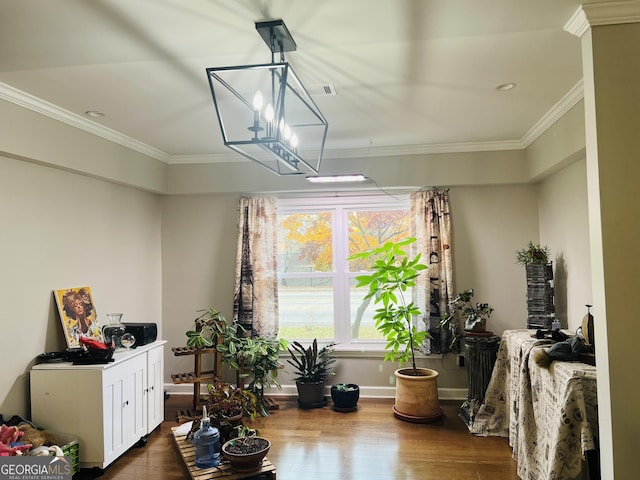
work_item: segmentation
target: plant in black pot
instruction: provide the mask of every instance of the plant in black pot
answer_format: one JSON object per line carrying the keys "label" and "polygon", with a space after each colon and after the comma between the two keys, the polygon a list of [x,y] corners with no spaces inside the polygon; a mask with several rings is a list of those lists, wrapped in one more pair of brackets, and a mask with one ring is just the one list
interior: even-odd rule
{"label": "plant in black pot", "polygon": [[339,383],[331,386],[331,395],[333,403],[333,410],[340,412],[351,412],[357,410],[357,404],[359,397],[360,390],[358,385],[350,383]]}
{"label": "plant in black pot", "polygon": [[333,355],[335,343],[330,343],[318,349],[318,342],[315,338],[310,346],[304,347],[301,343],[294,341],[288,349],[291,358],[286,361],[295,368],[294,372],[296,384],[298,392],[298,403],[301,408],[306,409],[323,407],[328,403],[324,395],[324,389],[325,383],[329,376],[334,375],[332,369],[335,362]]}

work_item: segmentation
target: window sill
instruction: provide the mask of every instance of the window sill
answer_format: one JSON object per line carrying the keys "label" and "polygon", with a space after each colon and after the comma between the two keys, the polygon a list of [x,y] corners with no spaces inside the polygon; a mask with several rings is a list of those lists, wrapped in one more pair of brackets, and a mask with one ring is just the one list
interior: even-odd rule
{"label": "window sill", "polygon": [[[386,351],[383,344],[339,344],[334,347],[334,358],[369,358],[382,360],[386,353]],[[439,359],[444,356],[441,354],[425,355],[421,353],[416,353],[416,358],[425,359]],[[287,358],[289,356],[288,352],[284,352],[279,355]]]}

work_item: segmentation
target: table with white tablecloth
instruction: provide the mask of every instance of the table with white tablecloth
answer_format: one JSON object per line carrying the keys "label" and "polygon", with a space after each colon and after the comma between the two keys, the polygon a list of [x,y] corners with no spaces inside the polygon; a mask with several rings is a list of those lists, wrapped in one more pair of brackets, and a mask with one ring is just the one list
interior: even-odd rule
{"label": "table with white tablecloth", "polygon": [[596,367],[578,362],[553,361],[548,368],[539,367],[535,362],[531,354],[535,349],[549,347],[554,341],[535,338],[535,330],[508,330],[503,333],[495,364],[484,399],[471,427],[472,434],[508,437],[513,451],[513,458],[518,462],[518,475],[524,480],[568,480],[590,478],[586,459],[587,452],[596,449],[598,432]]}

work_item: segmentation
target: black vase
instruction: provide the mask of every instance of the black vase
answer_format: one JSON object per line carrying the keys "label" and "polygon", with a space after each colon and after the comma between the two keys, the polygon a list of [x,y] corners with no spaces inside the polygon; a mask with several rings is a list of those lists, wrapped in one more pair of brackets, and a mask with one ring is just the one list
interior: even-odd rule
{"label": "black vase", "polygon": [[305,409],[320,408],[326,405],[327,401],[324,395],[324,382],[310,382],[306,383],[297,381],[296,384],[298,392],[298,401],[299,407]]}
{"label": "black vase", "polygon": [[356,410],[359,397],[359,386],[355,384],[339,384],[347,388],[341,388],[337,385],[332,385],[331,390],[331,395],[333,403],[333,409],[337,411],[348,412]]}

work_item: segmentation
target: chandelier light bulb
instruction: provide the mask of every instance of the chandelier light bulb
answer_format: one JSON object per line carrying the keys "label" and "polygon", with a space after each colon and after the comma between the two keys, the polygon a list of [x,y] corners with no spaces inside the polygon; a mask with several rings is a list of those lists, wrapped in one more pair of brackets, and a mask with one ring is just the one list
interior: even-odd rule
{"label": "chandelier light bulb", "polygon": [[290,143],[291,147],[295,149],[298,145],[298,139],[296,134],[294,133],[291,134]]}
{"label": "chandelier light bulb", "polygon": [[288,124],[287,126],[285,123],[284,130],[284,134],[283,132],[284,138],[284,139],[288,141],[290,138],[292,133],[291,129]]}
{"label": "chandelier light bulb", "polygon": [[257,91],[253,99],[253,106],[256,111],[260,111],[262,107],[263,103],[263,97],[261,92]]}
{"label": "chandelier light bulb", "polygon": [[265,119],[269,123],[273,122],[274,116],[274,111],[272,106],[270,103],[266,105],[264,113]]}

